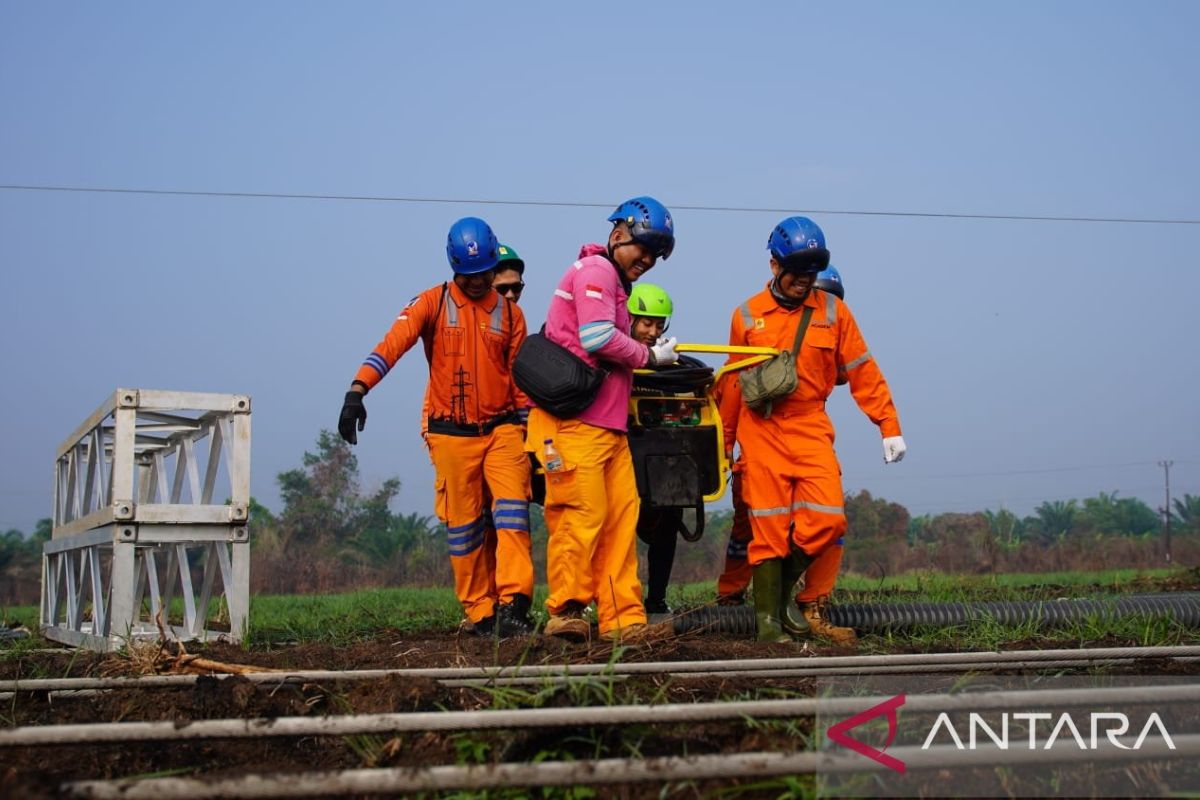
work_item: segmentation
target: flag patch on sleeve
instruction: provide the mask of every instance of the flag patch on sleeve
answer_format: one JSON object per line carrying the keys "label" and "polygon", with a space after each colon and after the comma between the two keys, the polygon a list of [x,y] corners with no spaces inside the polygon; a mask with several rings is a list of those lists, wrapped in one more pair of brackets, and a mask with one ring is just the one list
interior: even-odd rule
{"label": "flag patch on sleeve", "polygon": [[585,295],[590,298],[599,299],[603,297],[603,289],[599,286],[589,284],[585,286]]}

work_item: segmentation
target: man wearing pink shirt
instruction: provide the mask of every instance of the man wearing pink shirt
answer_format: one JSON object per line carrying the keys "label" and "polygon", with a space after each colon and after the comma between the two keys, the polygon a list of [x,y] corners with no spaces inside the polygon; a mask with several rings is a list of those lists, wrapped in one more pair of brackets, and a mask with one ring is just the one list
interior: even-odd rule
{"label": "man wearing pink shirt", "polygon": [[548,310],[544,336],[607,373],[593,403],[573,419],[558,419],[539,407],[530,411],[526,447],[542,459],[545,439],[550,439],[563,460],[563,469],[547,473],[545,516],[549,532],[547,576],[549,586],[547,635],[582,641],[590,635],[590,625],[583,617],[586,606],[595,601],[601,639],[639,639],[649,634],[637,572],[636,527],[640,506],[627,436],[627,416],[634,369],[677,361],[673,337],[648,346],[631,338],[627,299],[633,283],[674,249],[673,220],[665,207],[652,197],[638,197],[622,203],[609,218],[613,225],[606,245],[587,244],[558,284]]}

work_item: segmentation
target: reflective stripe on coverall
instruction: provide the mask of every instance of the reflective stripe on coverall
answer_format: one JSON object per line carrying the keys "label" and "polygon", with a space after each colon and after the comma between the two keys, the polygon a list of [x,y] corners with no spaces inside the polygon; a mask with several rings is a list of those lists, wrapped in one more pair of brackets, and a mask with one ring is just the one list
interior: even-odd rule
{"label": "reflective stripe on coverall", "polygon": [[[731,497],[733,508],[730,533],[723,570],[718,579],[717,592],[718,598],[743,598],[750,584],[752,572],[747,555],[747,550],[752,534],[748,508],[742,495],[742,473],[745,463],[743,454],[732,465]],[[797,602],[809,602],[833,593],[843,557],[844,536],[820,553],[804,573],[802,590],[797,594]],[[736,426],[740,403],[740,392],[722,392],[728,384],[724,380],[714,391],[725,431],[725,439],[731,449],[736,437]],[[837,385],[847,383],[846,370],[839,365]]]}
{"label": "reflective stripe on coverall", "polygon": [[[455,578],[456,593],[472,623],[492,615],[496,601],[507,604],[517,593],[532,598],[534,579],[529,528],[528,461],[523,449],[523,436],[519,425],[500,425],[484,436],[467,437],[430,433],[427,437],[430,453],[436,472],[436,513],[447,527],[447,541]],[[495,499],[491,510],[495,525],[494,535],[485,523],[482,487],[485,481]]]}
{"label": "reflective stripe on coverall", "polygon": [[[813,317],[797,358],[798,388],[789,396],[776,400],[769,417],[763,418],[740,403],[735,433],[746,462],[743,472],[743,491],[754,535],[746,551],[751,566],[772,558],[787,557],[792,544],[814,558],[842,537],[846,529],[839,465],[834,452],[834,429],[825,411],[825,401],[843,373],[848,380],[850,391],[862,411],[878,426],[883,437],[900,435],[900,426],[887,384],[870,354],[850,310],[835,295],[813,289],[802,305],[814,308]],[[732,316],[730,344],[792,349],[803,307],[787,310],[776,303],[768,287],[738,308]],[[741,393],[735,377],[731,374],[722,394]],[[722,398],[723,407],[733,398]]]}
{"label": "reflective stripe on coverall", "polygon": [[[747,556],[748,545],[752,538],[752,531],[749,519],[749,510],[741,495],[741,474],[742,462],[740,458],[734,467],[731,489],[733,508],[730,536],[726,551],[724,568],[718,580],[717,592],[719,597],[744,597],[751,580],[752,572]],[[806,570],[803,577],[803,588],[796,596],[798,602],[811,602],[820,597],[830,595],[835,587],[844,552],[844,539],[840,538],[816,557]]]}
{"label": "reflective stripe on coverall", "polygon": [[[526,335],[525,319],[519,307],[490,290],[481,300],[471,300],[452,281],[426,290],[411,300],[360,367],[355,378],[369,389],[378,384],[394,365],[418,340],[423,341],[431,375],[425,391],[423,429],[436,472],[437,516],[448,527],[448,544],[458,598],[472,623],[492,615],[496,601],[507,602],[517,593],[533,596],[533,568],[528,526],[529,472],[515,411],[529,402],[511,381],[511,363]],[[482,518],[483,486],[490,487],[498,531],[494,543],[485,532]]]}

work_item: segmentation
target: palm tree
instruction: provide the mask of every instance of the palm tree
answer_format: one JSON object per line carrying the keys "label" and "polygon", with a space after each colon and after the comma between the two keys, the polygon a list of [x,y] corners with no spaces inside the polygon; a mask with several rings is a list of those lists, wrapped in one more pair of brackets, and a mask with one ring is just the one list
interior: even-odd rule
{"label": "palm tree", "polygon": [[1174,508],[1172,515],[1182,529],[1187,530],[1200,530],[1200,496],[1186,494],[1181,498],[1175,498],[1173,502]]}
{"label": "palm tree", "polygon": [[1051,542],[1065,537],[1070,531],[1074,525],[1077,511],[1077,501],[1073,499],[1068,501],[1046,501],[1034,509],[1043,538]]}
{"label": "palm tree", "polygon": [[433,517],[414,513],[391,515],[386,524],[368,526],[356,534],[346,543],[345,552],[363,563],[388,570],[401,568],[407,555],[432,538],[438,524]]}

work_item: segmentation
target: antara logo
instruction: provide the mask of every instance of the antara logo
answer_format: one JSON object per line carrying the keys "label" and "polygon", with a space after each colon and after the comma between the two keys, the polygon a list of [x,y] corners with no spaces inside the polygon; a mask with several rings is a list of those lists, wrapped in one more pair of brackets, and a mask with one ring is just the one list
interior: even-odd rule
{"label": "antara logo", "polygon": [[[1152,728],[1156,728],[1170,750],[1177,749],[1158,713],[1151,713],[1131,747],[1118,740],[1130,730],[1130,720],[1126,714],[1118,712],[1091,712],[1082,729],[1090,732],[1090,737],[1085,739],[1075,721],[1069,713],[1064,712],[1058,717],[1041,749],[1051,749],[1057,739],[1069,735],[1074,739],[1080,750],[1097,750],[1101,730],[1111,745],[1124,750],[1140,750]],[[1027,750],[1038,750],[1038,722],[1053,719],[1052,713],[1001,713],[998,733],[977,712],[970,713],[968,719],[968,734],[966,746],[948,713],[942,712],[937,718],[922,747],[927,750],[943,728],[958,750],[975,750],[981,731],[998,749],[1005,750],[1022,745],[1010,742],[1010,720],[1028,725]]]}
{"label": "antara logo", "polygon": [[886,716],[889,728],[887,740],[884,745],[884,750],[894,742],[898,728],[897,709],[905,703],[905,695],[901,694],[883,702],[830,727],[826,735],[833,741],[879,763],[902,775],[907,771],[904,762],[848,735],[847,731],[880,716]]}
{"label": "antara logo", "polygon": [[[1154,730],[1170,750],[1175,750],[1176,746],[1162,719],[1156,712],[1149,715],[1131,745],[1126,743],[1132,738],[1130,718],[1121,712],[1090,712],[1082,725],[1077,723],[1070,713],[1062,712],[1051,726],[1056,715],[1046,712],[1003,712],[999,715],[998,732],[980,713],[972,712],[968,715],[966,741],[947,712],[938,715],[920,749],[928,750],[942,732],[948,736],[958,750],[976,750],[977,746],[993,746],[1001,750],[1026,747],[1030,750],[1051,749],[1059,738],[1072,737],[1080,750],[1098,750],[1105,739],[1111,746],[1124,750],[1139,750]],[[898,708],[905,704],[906,696],[902,694],[893,697],[830,727],[826,733],[829,739],[901,774],[905,774],[906,766],[903,761],[884,752],[895,740],[898,730]],[[850,736],[847,731],[882,716],[888,720],[888,734],[882,750]],[[1020,730],[1010,737],[1010,727]]]}

